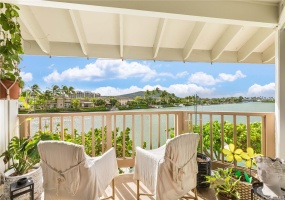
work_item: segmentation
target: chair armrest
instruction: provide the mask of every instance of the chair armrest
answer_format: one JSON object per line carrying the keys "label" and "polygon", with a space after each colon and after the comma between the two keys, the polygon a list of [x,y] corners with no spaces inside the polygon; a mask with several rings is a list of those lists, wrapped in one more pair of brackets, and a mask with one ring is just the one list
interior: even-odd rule
{"label": "chair armrest", "polygon": [[110,149],[101,156],[93,158],[89,158],[89,160],[94,161],[94,162],[91,169],[96,171],[96,174],[95,172],[98,181],[98,185],[99,185],[101,191],[104,191],[110,182],[117,176],[118,176],[118,168],[116,156],[115,151],[115,150],[113,147]]}
{"label": "chair armrest", "polygon": [[136,151],[135,164],[134,179],[142,181],[150,190],[153,193],[155,191],[155,187],[157,179],[158,168],[160,163],[164,160],[164,150],[162,147],[160,153],[156,154],[154,150],[145,150],[137,146]]}

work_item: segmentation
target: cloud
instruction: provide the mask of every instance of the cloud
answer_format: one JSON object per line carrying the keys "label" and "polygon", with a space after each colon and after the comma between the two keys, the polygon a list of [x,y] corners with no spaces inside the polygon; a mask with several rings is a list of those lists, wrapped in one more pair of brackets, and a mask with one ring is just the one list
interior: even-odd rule
{"label": "cloud", "polygon": [[179,97],[183,97],[196,94],[200,96],[201,97],[207,97],[214,93],[215,89],[216,88],[207,88],[195,85],[196,84],[175,84],[173,85],[168,86],[170,87],[165,87],[158,85],[150,86],[152,85],[146,85],[142,88],[140,88],[136,86],[132,86],[129,88],[121,89],[123,88],[116,88],[108,86],[106,87],[101,87],[94,90],[93,92],[99,93],[103,96],[115,96],[123,94],[131,93],[140,91],[153,90],[157,88],[157,87],[161,90],[165,90],[170,93],[174,93],[175,95]]}
{"label": "cloud", "polygon": [[48,66],[48,69],[53,69],[53,68],[55,64],[50,64],[52,65]]}
{"label": "cloud", "polygon": [[191,75],[188,80],[189,80],[190,83],[195,83],[199,85],[215,85],[217,81],[212,75],[209,75],[203,72],[198,72],[196,73]]}
{"label": "cloud", "polygon": [[94,63],[91,63],[82,68],[78,67],[78,66],[59,72],[55,69],[52,73],[44,77],[44,81],[49,83],[52,82],[75,81],[97,81],[111,79],[125,79],[130,77],[134,78],[141,78],[142,81],[148,81],[156,76],[157,72],[153,70],[148,66],[137,62],[129,62],[125,61],[117,60],[97,59]]}
{"label": "cloud", "polygon": [[33,76],[32,73],[28,72],[29,73],[24,72],[20,72],[20,76],[21,76],[24,82],[28,82],[33,80]]}
{"label": "cloud", "polygon": [[220,73],[218,76],[218,78],[215,78],[211,75],[207,74],[203,72],[199,72],[192,74],[191,75],[188,80],[190,84],[191,83],[195,83],[195,84],[207,86],[214,85],[217,83],[222,82],[232,82],[240,78],[245,78],[246,76],[239,70],[234,73],[236,74],[232,74]]}
{"label": "cloud", "polygon": [[227,81],[232,82],[240,78],[244,78],[247,76],[245,75],[239,70],[233,75],[231,74],[220,73],[219,76],[219,80],[222,81]]}
{"label": "cloud", "polygon": [[190,74],[189,73],[185,71],[183,72],[177,73],[176,76],[177,78],[181,78],[186,76]]}
{"label": "cloud", "polygon": [[105,86],[107,87],[101,87],[94,90],[93,92],[100,93],[102,97],[103,96],[116,96],[124,94],[132,93],[136,92],[144,90],[143,89],[136,86],[132,86],[128,88],[116,88],[109,86]]}
{"label": "cloud", "polygon": [[250,87],[249,87],[247,95],[250,96],[259,96],[274,97],[275,95],[275,83],[270,83],[262,86],[258,84],[255,84]]}

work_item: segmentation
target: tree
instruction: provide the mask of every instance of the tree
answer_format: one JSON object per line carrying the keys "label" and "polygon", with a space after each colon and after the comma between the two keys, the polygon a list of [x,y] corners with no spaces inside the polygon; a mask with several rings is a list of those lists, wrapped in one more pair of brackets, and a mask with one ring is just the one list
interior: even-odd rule
{"label": "tree", "polygon": [[168,102],[168,95],[169,93],[165,90],[164,90],[160,93],[161,101],[169,103]]}
{"label": "tree", "polygon": [[112,97],[111,98],[110,96],[109,101],[111,105],[112,106],[116,105],[116,104],[118,101],[116,98]]}
{"label": "tree", "polygon": [[140,104],[142,99],[141,96],[137,96],[134,98],[134,102],[135,101],[137,105]]}
{"label": "tree", "polygon": [[60,87],[57,85],[53,85],[51,91],[52,91],[52,95],[55,96],[59,95],[60,93]]}
{"label": "tree", "polygon": [[44,109],[47,110],[47,105],[48,101],[52,100],[53,99],[52,92],[53,91],[47,90],[45,92],[40,95],[39,94],[39,99],[41,103],[42,104]]}
{"label": "tree", "polygon": [[36,84],[35,84],[31,86],[30,89],[31,93],[31,97],[33,97],[32,100],[32,104],[34,108],[34,112],[36,108],[36,100],[37,100],[39,95],[42,93],[39,86]]}
{"label": "tree", "polygon": [[62,86],[62,90],[61,88],[63,94],[68,95],[66,96],[70,97],[70,95],[75,93],[75,91],[73,87],[72,86],[68,87],[66,86]]}
{"label": "tree", "polygon": [[76,109],[78,109],[80,106],[80,100],[78,99],[73,99],[72,102],[72,107]]}
{"label": "tree", "polygon": [[94,101],[96,106],[102,106],[106,105],[106,101],[103,99],[101,98],[99,98]]}

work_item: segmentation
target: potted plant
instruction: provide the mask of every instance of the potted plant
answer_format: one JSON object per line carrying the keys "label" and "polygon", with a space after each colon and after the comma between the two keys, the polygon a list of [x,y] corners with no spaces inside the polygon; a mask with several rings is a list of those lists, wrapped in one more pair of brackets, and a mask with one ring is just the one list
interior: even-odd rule
{"label": "potted plant", "polygon": [[246,199],[250,197],[251,193],[252,183],[254,182],[258,182],[258,179],[253,176],[252,175],[252,171],[251,169],[255,162],[254,158],[261,154],[256,154],[252,148],[248,147],[246,152],[241,149],[235,149],[235,145],[233,144],[229,144],[229,149],[223,149],[223,153],[227,156],[226,159],[228,162],[232,162],[235,160],[238,162],[245,161],[245,166],[249,169],[249,173],[244,169],[240,167],[238,170],[235,166],[232,172],[232,177],[233,177],[240,180],[240,183],[237,188],[238,192],[240,193],[241,199]]}
{"label": "potted plant", "polygon": [[10,192],[10,184],[22,178],[32,177],[34,184],[34,195],[35,199],[39,197],[43,191],[42,184],[42,172],[41,168],[39,164],[40,158],[37,148],[38,142],[42,140],[59,140],[59,135],[48,132],[38,131],[39,132],[32,137],[23,138],[23,139],[16,136],[12,138],[8,145],[8,149],[0,155],[0,157],[4,157],[3,161],[5,164],[9,163],[9,167],[4,174],[4,195],[6,199],[10,198],[9,190]]}
{"label": "potted plant", "polygon": [[238,191],[237,192],[237,187],[239,183],[240,180],[238,178],[237,180],[232,178],[232,168],[225,168],[227,169],[217,168],[219,169],[215,170],[212,176],[205,176],[206,180],[205,182],[210,184],[210,187],[215,189],[217,199],[222,200],[235,200],[240,199],[240,195]]}
{"label": "potted plant", "polygon": [[6,93],[9,92],[10,99],[18,99],[20,92],[20,88],[24,88],[24,82],[20,75],[20,70],[18,67],[18,65],[21,60],[21,54],[23,54],[22,40],[21,34],[20,25],[18,21],[19,14],[18,13],[19,8],[15,5],[10,4],[6,3],[0,3],[0,84],[0,99],[7,98],[8,94]]}

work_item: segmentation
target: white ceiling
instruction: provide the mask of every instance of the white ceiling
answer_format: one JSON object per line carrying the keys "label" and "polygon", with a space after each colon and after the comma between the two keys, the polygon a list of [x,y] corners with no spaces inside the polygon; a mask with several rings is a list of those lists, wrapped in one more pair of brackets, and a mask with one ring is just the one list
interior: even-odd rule
{"label": "white ceiling", "polygon": [[219,62],[274,63],[274,43],[277,30],[283,27],[285,19],[282,0],[209,0],[159,1],[127,0],[123,1],[71,0],[52,1],[36,0],[3,0],[6,2],[18,4],[20,8],[20,20],[25,54],[55,56],[69,56],[130,59],[157,60],[172,61]]}

